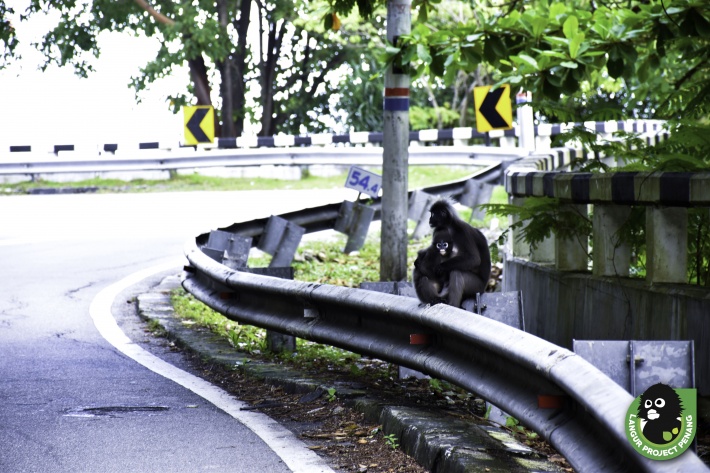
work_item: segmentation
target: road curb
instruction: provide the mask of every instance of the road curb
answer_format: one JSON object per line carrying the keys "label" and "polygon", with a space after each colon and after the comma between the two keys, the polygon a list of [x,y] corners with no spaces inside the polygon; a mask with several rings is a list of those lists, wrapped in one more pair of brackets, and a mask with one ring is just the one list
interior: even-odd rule
{"label": "road curb", "polygon": [[430,471],[440,473],[462,473],[475,471],[498,472],[558,472],[563,471],[559,466],[522,444],[507,431],[492,424],[484,426],[438,413],[434,410],[393,405],[378,398],[376,393],[367,392],[355,383],[338,382],[334,384],[331,380],[321,379],[284,366],[253,360],[246,354],[238,352],[226,341],[208,332],[194,330],[175,318],[169,292],[181,285],[178,276],[169,276],[150,291],[137,297],[137,309],[140,317],[153,324],[157,323],[167,336],[181,346],[199,354],[205,358],[232,368],[236,367],[245,375],[282,388],[287,392],[304,394],[335,387],[339,398],[352,408],[364,414],[367,419],[381,424],[385,435],[395,434],[402,449]]}

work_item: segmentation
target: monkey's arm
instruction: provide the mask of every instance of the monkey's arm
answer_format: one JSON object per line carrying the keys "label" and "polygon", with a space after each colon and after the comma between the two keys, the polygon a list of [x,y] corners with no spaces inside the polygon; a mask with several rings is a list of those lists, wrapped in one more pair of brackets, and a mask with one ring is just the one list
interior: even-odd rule
{"label": "monkey's arm", "polygon": [[452,271],[457,271],[478,272],[481,264],[481,259],[477,251],[472,254],[465,254],[452,257],[435,266],[435,270],[438,275],[448,274]]}

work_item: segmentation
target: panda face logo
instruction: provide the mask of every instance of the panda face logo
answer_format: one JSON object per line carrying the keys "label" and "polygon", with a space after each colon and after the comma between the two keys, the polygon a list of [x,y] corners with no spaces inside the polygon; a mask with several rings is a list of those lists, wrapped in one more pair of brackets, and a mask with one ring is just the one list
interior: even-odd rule
{"label": "panda face logo", "polygon": [[641,396],[638,411],[638,416],[641,420],[642,435],[650,442],[661,445],[669,443],[679,436],[682,423],[681,419],[683,408],[681,400],[674,389],[662,383],[658,383],[648,388]]}

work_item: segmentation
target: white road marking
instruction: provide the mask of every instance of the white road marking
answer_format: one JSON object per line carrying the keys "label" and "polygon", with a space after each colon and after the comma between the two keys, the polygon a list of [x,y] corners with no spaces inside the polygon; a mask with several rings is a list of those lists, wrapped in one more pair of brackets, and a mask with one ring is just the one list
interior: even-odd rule
{"label": "white road marking", "polygon": [[131,341],[119,327],[111,311],[114,299],[124,290],[155,274],[177,268],[185,264],[185,259],[171,259],[170,261],[134,273],[100,291],[93,300],[90,306],[90,314],[101,335],[118,350],[150,370],[192,391],[236,419],[255,433],[275,452],[294,473],[333,473],[332,469],[316,454],[310,450],[288,430],[266,415],[252,411],[241,411],[247,404],[236,399],[223,390],[198,377],[184,371],[162,360]]}

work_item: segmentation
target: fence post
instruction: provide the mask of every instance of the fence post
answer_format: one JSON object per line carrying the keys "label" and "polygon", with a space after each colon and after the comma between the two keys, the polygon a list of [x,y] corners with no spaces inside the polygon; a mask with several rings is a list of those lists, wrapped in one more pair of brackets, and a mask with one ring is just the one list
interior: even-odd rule
{"label": "fence post", "polygon": [[533,110],[531,105],[529,105],[532,100],[532,96],[531,92],[521,91],[516,94],[516,102],[519,106],[516,113],[517,117],[517,133],[519,141],[519,147],[529,151],[535,151],[536,145]]}
{"label": "fence post", "polygon": [[[571,238],[564,238],[556,237],[555,248],[555,259],[556,269],[563,271],[586,271],[588,268],[588,234]],[[582,215],[587,215],[588,211],[588,204],[566,204],[571,207],[576,207],[576,212]]]}
{"label": "fence post", "polygon": [[[529,258],[530,254],[530,245],[521,238],[519,237],[526,224],[524,221],[522,229],[511,229],[510,234],[510,247],[512,255],[519,258]],[[510,197],[509,200],[511,205],[522,206],[525,200],[523,197]],[[519,221],[518,217],[509,217],[511,225]]]}
{"label": "fence post", "polygon": [[646,218],[647,274],[646,278],[647,282],[683,283],[687,282],[688,255],[688,213],[687,208],[677,207],[669,207],[647,206],[646,211]]}
{"label": "fence post", "polygon": [[618,205],[602,205],[596,204],[594,208],[593,217],[593,276],[620,276],[625,277],[629,276],[631,249],[629,244],[621,241],[618,234],[619,230],[627,220],[631,212],[631,207]]}

